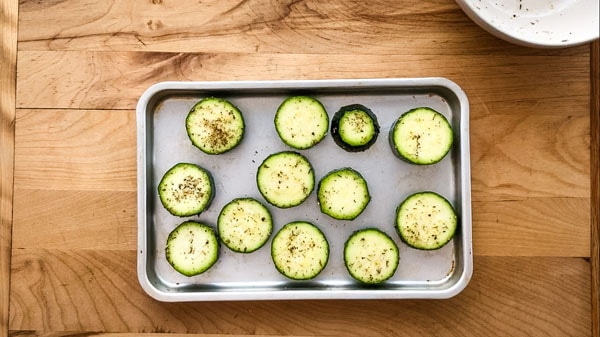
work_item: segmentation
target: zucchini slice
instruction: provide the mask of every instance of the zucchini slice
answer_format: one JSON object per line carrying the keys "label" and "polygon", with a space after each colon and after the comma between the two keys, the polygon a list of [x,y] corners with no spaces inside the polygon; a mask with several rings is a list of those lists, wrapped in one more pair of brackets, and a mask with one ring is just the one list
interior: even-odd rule
{"label": "zucchini slice", "polygon": [[205,224],[192,221],[186,221],[179,225],[168,235],[166,246],[166,259],[173,268],[180,273],[186,276],[192,276],[200,274],[206,271],[216,263],[219,255],[219,243],[215,232],[213,228]]}
{"label": "zucchini slice", "polygon": [[286,99],[279,107],[276,113],[274,121],[276,130],[282,141],[289,146],[298,149],[308,149],[320,142],[327,134],[329,127],[329,118],[326,110],[319,100],[306,96],[293,96]]}
{"label": "zucchini slice", "polygon": [[257,182],[258,188],[262,196],[271,204],[280,208],[287,208],[299,205],[306,200],[314,188],[315,182],[314,172],[312,166],[306,157],[296,152],[290,151],[283,151],[269,156],[262,162],[257,171]]}
{"label": "zucchini slice", "polygon": [[192,107],[186,118],[186,128],[188,136],[193,144],[195,146],[205,153],[210,154],[220,154],[229,151],[238,145],[243,138],[245,127],[244,119],[240,110],[227,100],[213,97],[209,97],[201,100]]}
{"label": "zucchini slice", "polygon": [[428,107],[420,107],[411,110],[405,113],[398,118],[390,130],[390,144],[395,154],[406,161],[414,164],[423,165],[428,165],[436,163],[442,160],[450,150],[452,146],[454,137],[452,127],[444,115]]}
{"label": "zucchini slice", "polygon": [[250,253],[255,251],[262,247],[271,235],[273,227],[271,214],[267,208],[258,201],[252,198],[237,198],[225,205],[218,216],[217,227],[219,237],[222,243],[234,252],[245,253]]}
{"label": "zucchini slice", "polygon": [[399,263],[399,249],[393,240],[385,233],[375,228],[368,228],[356,231],[347,240],[344,247],[344,262],[347,270],[354,279],[366,284],[377,284],[386,281],[394,275]]}
{"label": "zucchini slice", "polygon": [[331,126],[331,133],[333,138],[337,145],[349,152],[358,152],[365,151],[376,142],[379,132],[379,125],[375,114],[368,108],[359,104],[353,104],[342,107],[333,115]]}
{"label": "zucchini slice", "polygon": [[214,183],[211,173],[205,169],[197,165],[188,163],[178,163],[167,171],[162,178],[157,188],[160,200],[165,209],[175,216],[183,217],[195,215],[199,214],[208,208],[214,197]]}
{"label": "zucchini slice", "polygon": [[370,201],[370,196],[367,183],[360,173],[351,168],[347,167],[330,171],[325,177],[321,179],[318,186],[317,197],[321,212],[339,220],[352,220],[359,216],[367,206]]}
{"label": "zucchini slice", "polygon": [[303,221],[295,221],[287,224],[281,228],[273,238],[271,252],[272,259],[277,270],[286,277],[296,280],[307,280],[316,277],[325,267],[328,261],[329,255],[329,245],[325,236],[321,230],[312,223]]}
{"label": "zucchini slice", "polygon": [[396,227],[402,241],[414,248],[424,250],[433,250],[441,248],[449,242],[453,237],[456,231],[458,221],[456,213],[449,201],[435,192],[426,191],[413,194],[406,198],[397,208]]}

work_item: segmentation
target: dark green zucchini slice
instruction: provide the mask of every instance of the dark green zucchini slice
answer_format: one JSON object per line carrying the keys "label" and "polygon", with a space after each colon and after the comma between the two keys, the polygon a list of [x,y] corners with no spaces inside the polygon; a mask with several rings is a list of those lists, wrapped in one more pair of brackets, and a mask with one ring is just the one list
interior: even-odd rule
{"label": "dark green zucchini slice", "polygon": [[360,104],[352,104],[340,108],[333,116],[331,124],[331,134],[336,144],[345,150],[351,152],[358,152],[365,151],[376,142],[380,128],[375,114],[368,108]]}

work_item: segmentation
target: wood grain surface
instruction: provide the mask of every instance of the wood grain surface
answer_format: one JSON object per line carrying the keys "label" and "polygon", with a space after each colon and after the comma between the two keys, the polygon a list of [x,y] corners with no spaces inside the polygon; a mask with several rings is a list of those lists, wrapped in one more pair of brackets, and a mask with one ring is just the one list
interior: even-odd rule
{"label": "wood grain surface", "polygon": [[[215,334],[316,336],[321,335],[360,336],[383,336],[399,334],[411,336],[435,335],[440,336],[482,336],[494,332],[508,336],[590,336],[589,263],[583,258],[476,257],[474,277],[467,289],[457,297],[443,301],[395,300],[335,301],[282,301],[159,303],[149,298],[135,282],[135,251],[112,250],[54,249],[16,249],[13,259],[13,283],[11,297],[11,328],[21,327],[27,330],[72,332],[79,331],[200,333],[208,335]],[[560,308],[568,308],[568,313]]]}
{"label": "wood grain surface", "polygon": [[14,150],[15,111],[16,66],[17,56],[17,33],[18,1],[0,1],[0,336],[6,336],[8,331],[8,322],[9,310],[11,241],[13,198]]}
{"label": "wood grain surface", "polygon": [[591,137],[591,144],[590,148],[591,158],[591,221],[591,243],[592,291],[592,330],[596,336],[600,336],[600,41],[594,41],[591,47],[591,60],[590,64],[591,68],[590,74],[591,82],[591,113],[590,117]]}
{"label": "wood grain surface", "polygon": [[[191,333],[201,336],[538,336],[599,336],[598,327],[598,144],[599,42],[563,49],[536,49],[517,46],[492,37],[469,20],[452,0],[362,1],[275,0],[141,1],[2,1],[1,136],[2,219],[0,243],[1,322],[3,335],[72,336],[180,336]],[[169,80],[251,80],[422,77],[443,76],[459,84],[470,100],[474,275],[470,285],[460,294],[448,300],[278,301],[163,303],[151,299],[139,286],[136,273],[137,230],[136,139],[135,107],[142,92],[154,83]]]}

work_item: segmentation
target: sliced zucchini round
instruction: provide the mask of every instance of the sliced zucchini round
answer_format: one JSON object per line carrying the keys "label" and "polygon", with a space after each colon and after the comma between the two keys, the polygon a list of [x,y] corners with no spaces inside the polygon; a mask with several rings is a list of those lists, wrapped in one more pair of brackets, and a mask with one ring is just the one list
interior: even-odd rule
{"label": "sliced zucchini round", "polygon": [[245,127],[244,119],[240,110],[227,100],[213,97],[209,97],[201,100],[192,107],[186,118],[186,128],[188,136],[193,144],[195,146],[205,153],[210,154],[220,154],[229,151],[238,145],[243,138]]}
{"label": "sliced zucchini round", "polygon": [[257,182],[258,188],[262,196],[271,204],[280,208],[287,208],[299,205],[306,200],[314,188],[315,181],[314,172],[312,166],[306,157],[296,152],[290,151],[283,151],[269,156],[262,162],[257,171]]}
{"label": "sliced zucchini round", "polygon": [[406,198],[397,208],[396,227],[402,241],[414,248],[424,250],[433,250],[441,248],[449,242],[453,237],[456,231],[458,221],[456,213],[449,201],[435,192],[426,191],[413,194]]}
{"label": "sliced zucchini round", "polygon": [[370,195],[366,181],[360,173],[351,168],[347,167],[330,171],[326,176],[321,179],[318,186],[317,197],[321,212],[339,220],[352,220],[359,216],[367,206],[370,201]]}
{"label": "sliced zucchini round", "polygon": [[168,236],[166,246],[166,258],[169,264],[178,272],[186,276],[192,276],[200,274],[206,271],[216,263],[219,255],[219,243],[214,229],[210,226],[205,224],[192,221],[186,221],[175,228]]}
{"label": "sliced zucchini round", "polygon": [[266,243],[272,232],[273,228],[271,213],[265,206],[258,201],[252,198],[237,198],[225,205],[222,209],[218,217],[217,228],[220,240],[226,246],[233,251],[241,253],[250,253],[256,251]]}
{"label": "sliced zucchini round", "polygon": [[390,130],[390,144],[395,154],[406,161],[414,164],[423,165],[428,165],[436,163],[442,160],[450,150],[452,146],[454,137],[452,127],[444,115],[428,107],[420,107],[411,110],[405,113],[398,118]]}
{"label": "sliced zucchini round", "polygon": [[369,228],[356,231],[349,237],[344,246],[344,261],[346,268],[351,276],[355,279],[366,284],[377,284],[386,281],[394,275],[399,263],[399,250],[396,244],[387,234],[376,228]]}
{"label": "sliced zucchini round", "polygon": [[158,186],[158,192],[160,200],[165,209],[175,216],[183,217],[195,215],[199,214],[208,208],[214,197],[214,183],[211,173],[205,169],[197,165],[188,163],[178,163],[167,171],[162,178]]}
{"label": "sliced zucchini round", "polygon": [[331,126],[331,133],[333,138],[337,145],[349,152],[357,152],[364,151],[370,147],[376,142],[379,132],[379,125],[375,114],[368,108],[359,104],[353,104],[342,107],[333,115]]}
{"label": "sliced zucchini round", "polygon": [[277,270],[286,277],[296,280],[307,280],[316,277],[325,267],[328,261],[329,255],[329,245],[325,236],[321,230],[312,223],[303,221],[295,221],[287,224],[277,232],[272,241],[271,257]]}
{"label": "sliced zucchini round", "polygon": [[274,121],[276,130],[282,141],[289,146],[298,149],[307,149],[319,143],[327,134],[329,127],[329,118],[326,110],[319,100],[306,96],[293,96],[286,99],[279,107],[276,113]]}

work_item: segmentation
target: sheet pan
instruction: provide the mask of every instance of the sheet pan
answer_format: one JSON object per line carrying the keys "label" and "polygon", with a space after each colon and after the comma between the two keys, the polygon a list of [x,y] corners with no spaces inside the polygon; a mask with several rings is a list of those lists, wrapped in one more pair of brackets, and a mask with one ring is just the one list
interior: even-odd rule
{"label": "sheet pan", "polygon": [[[370,299],[447,298],[456,295],[467,286],[473,270],[472,249],[469,131],[469,106],[467,96],[456,83],[444,78],[393,78],[379,79],[194,82],[160,82],[147,89],[140,98],[137,106],[138,218],[138,278],[143,289],[155,299],[169,302],[196,301],[323,299]],[[268,205],[258,191],[255,180],[256,170],[264,158],[275,152],[291,149],[279,139],[274,128],[273,120],[277,107],[287,96],[305,94],[319,99],[327,109],[330,117],[343,105],[359,103],[369,107],[377,116],[381,129],[377,142],[367,151],[356,153],[346,152],[336,145],[330,135],[313,148],[299,151],[311,161],[317,181],[332,169],[349,166],[359,171],[367,180],[372,198],[366,210],[354,221],[335,220],[319,212],[314,190],[305,203],[290,209],[281,209]],[[167,234],[181,222],[192,219],[216,226],[216,219],[222,207],[234,197],[254,197],[266,204],[274,216],[274,232],[291,220],[308,220],[319,226],[330,242],[330,255],[328,265],[317,278],[307,281],[292,281],[277,272],[270,258],[270,240],[259,251],[249,254],[234,253],[222,245],[219,260],[209,271],[195,277],[186,277],[173,270],[166,260],[164,251]],[[435,191],[448,199],[458,212],[459,228],[453,240],[441,249],[433,251],[422,251],[410,248],[401,242],[394,229],[395,208],[409,194],[424,190]],[[390,126],[403,112],[418,106],[428,106],[444,114],[452,124],[456,138],[450,153],[438,164],[426,166],[411,165],[400,160],[391,153],[388,137]],[[184,120],[193,104],[207,96],[226,98],[240,108],[246,121],[246,131],[242,143],[232,151],[217,156],[204,154],[192,145],[186,134]],[[343,243],[353,231],[365,227],[379,227],[394,239],[400,250],[400,264],[394,276],[383,284],[375,286],[360,285],[350,277],[343,264]],[[207,168],[215,177],[216,195],[209,209],[198,216],[187,218],[174,217],[162,208],[155,188],[166,170],[178,162],[192,162]]]}

